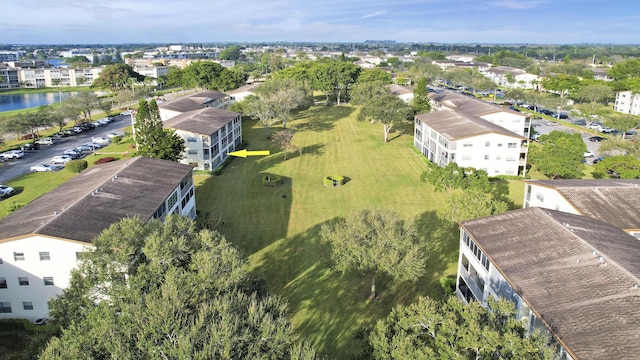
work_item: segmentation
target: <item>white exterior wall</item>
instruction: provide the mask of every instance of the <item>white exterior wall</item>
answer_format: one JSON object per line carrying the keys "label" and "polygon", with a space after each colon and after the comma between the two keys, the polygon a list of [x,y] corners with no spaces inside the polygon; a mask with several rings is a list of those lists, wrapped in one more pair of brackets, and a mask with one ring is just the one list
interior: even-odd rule
{"label": "white exterior wall", "polygon": [[531,122],[529,117],[525,115],[516,114],[509,112],[499,112],[483,115],[478,117],[500,126],[523,137],[528,138],[530,131],[530,126]]}
{"label": "white exterior wall", "polygon": [[580,214],[559,192],[553,189],[528,183],[525,186],[524,208],[531,207],[539,207],[579,215]]}
{"label": "white exterior wall", "polygon": [[182,112],[170,110],[160,107],[159,110],[161,120],[164,121],[168,120],[178,115],[182,114]]}
{"label": "white exterior wall", "polygon": [[628,114],[636,115],[640,115],[640,94],[634,94],[630,91],[617,92],[614,106],[614,110],[620,112]]}
{"label": "white exterior wall", "polygon": [[517,177],[519,168],[526,159],[520,159],[522,139],[499,134],[490,133],[453,141],[449,141],[445,138],[420,121],[415,120],[414,144],[430,161],[435,163],[439,166],[445,166],[450,162],[454,162],[463,167],[470,167],[487,171],[489,176],[504,175],[513,175]]}
{"label": "white exterior wall", "polygon": [[[51,298],[61,294],[63,289],[69,286],[71,270],[77,266],[76,252],[85,252],[90,244],[37,235],[25,238],[0,242],[0,257],[3,261],[0,265],[0,277],[6,278],[7,284],[7,289],[0,289],[0,302],[11,302],[11,313],[0,313],[0,318],[23,318],[31,320],[48,317],[48,307],[47,303]],[[19,285],[18,277],[27,277],[30,285]],[[50,260],[40,260],[40,252],[49,252]],[[53,277],[54,285],[44,285],[44,277]],[[23,302],[31,302],[34,310],[23,310]],[[14,260],[14,253],[24,253],[24,260]]]}
{"label": "white exterior wall", "polygon": [[176,130],[176,134],[182,138],[185,142],[186,152],[185,157],[179,162],[194,165],[196,170],[203,170],[207,171],[214,170],[228,158],[228,153],[236,150],[242,142],[242,134],[241,115],[233,120],[210,136],[188,132],[183,130]]}
{"label": "white exterior wall", "polygon": [[[103,68],[68,69],[70,68],[39,68],[37,69],[18,69],[18,76],[20,81],[25,83],[27,87],[35,88],[61,86],[88,86],[92,85],[93,81],[98,78]],[[53,85],[53,79],[60,80],[59,85]]]}

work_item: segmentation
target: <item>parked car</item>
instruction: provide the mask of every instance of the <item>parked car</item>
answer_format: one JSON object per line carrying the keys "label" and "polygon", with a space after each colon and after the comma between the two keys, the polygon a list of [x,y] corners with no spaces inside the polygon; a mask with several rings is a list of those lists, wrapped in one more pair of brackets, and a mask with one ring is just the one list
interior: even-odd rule
{"label": "parked car", "polygon": [[30,167],[30,171],[33,172],[51,172],[59,170],[60,168],[56,166],[47,164],[39,164]]}
{"label": "parked car", "polygon": [[591,123],[586,127],[593,130],[601,131],[602,127],[602,125],[598,123]]}
{"label": "parked car", "polygon": [[620,174],[611,169],[607,169],[606,171],[608,175],[612,178],[616,179],[620,179]]}
{"label": "parked car", "polygon": [[109,133],[105,136],[109,139],[112,139],[116,137],[121,136],[115,133]]}
{"label": "parked car", "polygon": [[5,160],[8,159],[16,159],[21,158],[24,156],[24,152],[20,150],[12,150],[2,153],[0,153],[0,157],[4,158]]}
{"label": "parked car", "polygon": [[74,127],[70,129],[73,133],[78,134],[82,133],[84,130],[78,126]]}
{"label": "parked car", "polygon": [[538,141],[541,135],[542,134],[536,133],[535,134],[531,134],[530,139],[536,141]]}
{"label": "parked car", "polygon": [[40,138],[34,142],[40,145],[53,145],[54,143],[54,139],[50,137],[46,137],[44,138]]}
{"label": "parked car", "polygon": [[96,128],[96,126],[91,123],[87,122],[84,122],[78,125],[83,131],[88,131],[92,130]]}
{"label": "parked car", "polygon": [[83,155],[81,151],[74,149],[68,149],[64,151],[62,155],[67,155],[69,156],[73,159],[77,159],[81,157]]}
{"label": "parked car", "polygon": [[592,162],[593,164],[597,164],[597,163],[602,161],[602,159],[603,161],[605,157],[597,157],[599,158],[595,158]]}
{"label": "parked car", "polygon": [[588,157],[591,158],[595,157],[595,155],[592,151],[588,150],[589,151],[584,152],[584,157]]}
{"label": "parked car", "polygon": [[96,148],[96,146],[92,143],[84,143],[86,144],[82,144],[75,148],[79,151],[82,153],[88,153],[93,152]]}
{"label": "parked car", "polygon": [[558,123],[551,121],[550,121],[545,124],[548,126],[555,126],[559,125]]}
{"label": "parked car", "polygon": [[122,112],[121,115],[126,116],[132,115],[132,110],[129,110]]}
{"label": "parked car", "polygon": [[562,113],[558,115],[558,118],[561,119],[565,120],[569,119],[569,118],[568,114],[562,114]]}
{"label": "parked car", "polygon": [[604,133],[612,133],[616,131],[615,129],[607,127],[602,127],[600,131]]}
{"label": "parked car", "polygon": [[597,136],[591,136],[593,137],[589,137],[589,141],[594,142],[599,142],[607,139],[605,137]]}
{"label": "parked car", "polygon": [[91,139],[93,143],[102,145],[106,146],[106,145],[110,144],[111,140],[109,138],[105,137],[92,137],[92,139]]}
{"label": "parked car", "polygon": [[65,164],[72,160],[71,156],[67,155],[57,155],[59,156],[55,156],[51,159],[51,163],[54,164]]}
{"label": "parked car", "polygon": [[96,127],[99,127],[104,125],[98,121],[95,121],[91,123]]}
{"label": "parked car", "polygon": [[15,191],[15,189],[11,187],[4,185],[0,185],[0,197],[7,197],[14,193]]}
{"label": "parked car", "polygon": [[24,151],[34,150],[38,150],[40,149],[40,145],[37,143],[27,143],[21,145],[21,150]]}

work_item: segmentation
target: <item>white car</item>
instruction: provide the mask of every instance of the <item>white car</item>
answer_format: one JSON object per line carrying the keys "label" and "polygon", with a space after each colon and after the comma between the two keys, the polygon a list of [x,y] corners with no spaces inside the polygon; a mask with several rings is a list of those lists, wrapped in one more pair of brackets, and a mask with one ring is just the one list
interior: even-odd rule
{"label": "white car", "polygon": [[589,151],[584,152],[584,157],[588,157],[591,158],[595,157],[595,155],[592,151],[588,150]]}
{"label": "white car", "polygon": [[121,136],[115,133],[109,133],[105,136],[109,139],[112,139],[118,136]]}
{"label": "white car", "polygon": [[121,115],[126,116],[132,115],[132,110],[129,110],[122,112]]}
{"label": "white car", "polygon": [[49,137],[44,137],[46,138],[41,138],[35,141],[35,143],[42,145],[53,145],[54,143],[54,139]]}
{"label": "white car", "polygon": [[58,155],[60,156],[55,156],[51,159],[51,163],[54,164],[65,164],[72,160],[72,159],[70,156],[66,155]]}
{"label": "white car", "polygon": [[109,138],[105,137],[92,137],[92,142],[96,144],[105,145],[105,146],[109,144],[110,144],[111,140]]}
{"label": "white car", "polygon": [[14,193],[15,189],[11,187],[4,185],[0,185],[0,197],[7,197]]}
{"label": "white car", "polygon": [[24,152],[20,150],[12,150],[2,153],[0,153],[0,157],[4,158],[5,159],[16,159],[21,158],[24,156]]}
{"label": "white car", "polygon": [[30,167],[30,171],[33,172],[51,172],[59,170],[60,168],[56,166],[47,164],[39,164]]}

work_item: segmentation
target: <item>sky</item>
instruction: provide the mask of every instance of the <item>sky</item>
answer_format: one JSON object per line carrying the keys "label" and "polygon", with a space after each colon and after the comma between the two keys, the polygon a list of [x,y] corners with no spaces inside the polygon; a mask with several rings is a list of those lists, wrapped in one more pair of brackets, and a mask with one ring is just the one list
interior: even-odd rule
{"label": "sky", "polygon": [[640,44],[640,0],[605,1],[601,0],[328,0],[41,0],[4,0],[0,12],[0,44],[100,44],[145,43],[175,44],[186,43],[241,42],[362,42],[366,40],[394,40],[398,42],[425,43],[515,44],[576,44],[581,43]]}

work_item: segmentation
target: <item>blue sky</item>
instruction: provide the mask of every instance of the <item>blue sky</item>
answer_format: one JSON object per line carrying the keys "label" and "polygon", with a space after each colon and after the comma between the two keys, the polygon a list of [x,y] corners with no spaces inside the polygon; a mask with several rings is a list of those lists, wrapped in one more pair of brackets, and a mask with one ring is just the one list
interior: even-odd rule
{"label": "blue sky", "polygon": [[602,1],[588,0],[361,0],[232,0],[6,0],[1,7],[0,28],[0,43],[17,44],[82,44],[150,42],[154,43],[303,41],[322,42],[361,42],[367,40],[395,40],[399,42],[564,44],[589,43],[640,44],[640,2],[636,0]]}

